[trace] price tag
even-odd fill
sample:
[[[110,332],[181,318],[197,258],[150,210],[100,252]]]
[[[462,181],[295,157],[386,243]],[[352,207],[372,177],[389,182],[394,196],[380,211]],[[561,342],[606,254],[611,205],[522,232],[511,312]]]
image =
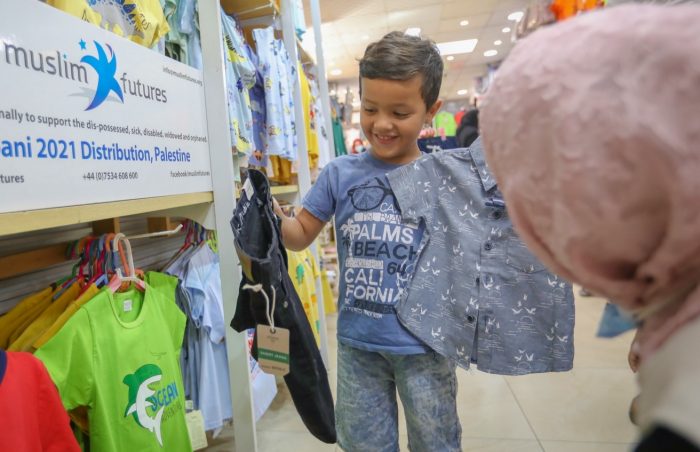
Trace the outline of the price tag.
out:
[[[251,182],[249,177],[244,184],[243,189],[243,190],[246,195],[248,200],[251,200],[254,194],[254,188]]]
[[[191,443],[192,450],[198,450],[206,448],[208,445],[204,424],[204,420],[201,411],[197,410],[198,411],[192,411],[186,414],[186,422]]]
[[[258,325],[257,330],[257,340],[258,362],[262,370],[269,374],[283,376],[289,373],[289,330],[277,327],[273,329],[267,325]]]

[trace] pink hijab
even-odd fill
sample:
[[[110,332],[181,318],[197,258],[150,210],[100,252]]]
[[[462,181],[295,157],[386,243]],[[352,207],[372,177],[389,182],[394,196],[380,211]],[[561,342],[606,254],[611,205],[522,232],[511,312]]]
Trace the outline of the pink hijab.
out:
[[[500,69],[479,115],[488,163],[497,179],[516,228],[529,248],[556,273],[614,301],[645,321],[639,337],[643,359],[677,329],[700,314],[700,88],[700,6],[675,6],[627,5],[595,12],[540,30],[517,44]]]

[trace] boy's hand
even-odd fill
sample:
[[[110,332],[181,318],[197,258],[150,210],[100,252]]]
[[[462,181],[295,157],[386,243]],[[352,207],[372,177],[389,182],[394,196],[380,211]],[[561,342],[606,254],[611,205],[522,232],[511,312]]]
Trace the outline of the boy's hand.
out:
[[[307,210],[302,208],[294,217],[289,217],[284,213],[275,199],[273,197],[273,209],[276,215],[280,216],[281,222],[282,241],[285,247],[290,250],[295,251],[301,251],[307,248],[313,242],[324,227],[325,223],[312,215]]]

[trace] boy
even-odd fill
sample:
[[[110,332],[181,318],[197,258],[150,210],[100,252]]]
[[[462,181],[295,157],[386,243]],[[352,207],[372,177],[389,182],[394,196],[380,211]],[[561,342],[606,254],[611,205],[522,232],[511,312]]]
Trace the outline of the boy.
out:
[[[360,63],[361,126],[372,148],[363,154],[339,157],[326,166],[303,203],[303,208],[295,218],[287,218],[276,205],[276,212],[282,219],[283,242],[290,250],[302,250],[310,245],[328,221],[335,215],[341,276],[338,327],[338,382],[336,418],[339,445],[346,451],[398,451],[398,422],[397,389],[405,409],[410,450],[418,451],[460,451],[461,431],[456,408],[456,385],[455,364],[430,350],[397,320],[395,306],[406,288],[421,246],[423,227],[404,225],[385,174],[421,157],[416,141],[424,124],[430,123],[442,104],[438,99],[442,79],[443,65],[438,49],[431,41],[394,31],[368,47]]]

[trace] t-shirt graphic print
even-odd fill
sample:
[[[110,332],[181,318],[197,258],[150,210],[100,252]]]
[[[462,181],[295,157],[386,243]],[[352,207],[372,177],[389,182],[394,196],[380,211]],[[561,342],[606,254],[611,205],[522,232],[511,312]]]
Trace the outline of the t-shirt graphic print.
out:
[[[335,221],[340,271],[339,277],[338,324],[338,338],[344,344],[367,350],[406,354],[421,353],[426,350],[422,343],[404,328],[396,317],[395,306],[408,286],[421,245],[423,225],[402,224],[402,218],[386,176],[396,166],[382,162],[368,153],[339,157],[326,166],[304,201],[304,206],[311,214],[326,222],[335,215]]]
[[[183,408],[178,398],[179,393],[176,382],[162,382],[163,372],[156,364],[147,364],[142,366],[133,373],[125,376],[123,382],[128,388],[128,402],[125,412],[125,416],[133,416],[134,421],[141,427],[153,433],[159,445],[163,446],[161,431],[161,422],[180,412]],[[170,405],[173,405],[169,410]]]

